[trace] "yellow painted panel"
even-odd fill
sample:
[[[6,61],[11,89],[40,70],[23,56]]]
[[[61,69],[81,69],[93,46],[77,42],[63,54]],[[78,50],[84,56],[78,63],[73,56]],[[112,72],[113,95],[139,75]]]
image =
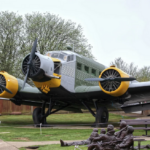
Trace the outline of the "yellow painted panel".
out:
[[[128,89],[129,85],[129,81],[122,81],[119,87],[119,88],[114,91],[109,92],[109,91],[104,90],[103,87],[102,87],[100,82],[99,81],[99,85],[103,92],[105,92],[105,93],[115,97],[121,96],[121,95],[125,94],[125,93]],[[121,70],[113,66],[112,66],[108,68],[103,71],[102,72],[99,77],[100,79],[104,71],[105,72],[107,70],[111,69],[115,70],[119,73],[121,77],[128,77],[130,76]]]

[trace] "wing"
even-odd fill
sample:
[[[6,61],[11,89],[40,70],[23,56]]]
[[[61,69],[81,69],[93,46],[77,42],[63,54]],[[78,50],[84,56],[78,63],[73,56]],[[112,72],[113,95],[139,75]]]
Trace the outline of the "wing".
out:
[[[128,92],[130,95],[130,97],[128,99],[121,107],[124,111],[128,113],[128,112],[132,112],[142,110],[149,110],[150,106],[150,82],[135,82],[131,83],[129,87]]]

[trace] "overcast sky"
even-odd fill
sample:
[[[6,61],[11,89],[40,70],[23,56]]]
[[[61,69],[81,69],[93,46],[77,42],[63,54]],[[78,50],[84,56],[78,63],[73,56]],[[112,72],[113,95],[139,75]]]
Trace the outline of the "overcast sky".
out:
[[[64,19],[68,20],[69,19],[79,24],[83,27],[83,32],[88,41],[93,47],[92,52],[95,57],[97,61],[107,66],[116,58],[120,57],[128,63],[132,62],[140,68],[144,66],[150,66],[150,0],[23,0],[0,0],[0,11],[13,11],[23,15],[27,13],[31,13],[37,11],[42,13],[47,12],[58,15]]]

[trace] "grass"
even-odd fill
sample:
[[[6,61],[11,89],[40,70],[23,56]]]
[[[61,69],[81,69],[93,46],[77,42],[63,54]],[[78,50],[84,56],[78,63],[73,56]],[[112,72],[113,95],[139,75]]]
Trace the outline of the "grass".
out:
[[[83,124],[93,124],[95,118],[89,113],[73,113],[71,114],[54,114],[47,117],[47,121],[48,123],[53,125],[54,124],[72,124],[70,125],[76,124],[74,125]],[[1,125],[0,126],[18,126],[33,125],[32,115],[2,115],[4,116],[0,116]],[[111,114],[110,112],[109,119],[109,123],[119,122],[119,120],[123,118],[126,119],[131,118],[129,117],[123,116],[115,114]]]
[[[0,116],[0,122],[1,120],[0,129],[0,136],[2,140],[7,141],[57,141],[61,139],[66,140],[84,140],[88,138],[92,131],[92,127],[91,129],[54,129],[53,127],[49,128],[43,128],[42,131],[42,135],[40,135],[40,129],[38,128],[28,128],[28,125],[33,125],[32,116],[30,115],[3,115],[5,116]],[[48,117],[47,122],[52,125],[59,124],[63,125],[68,124],[72,125],[77,126],[80,124],[93,124],[94,120],[94,118],[91,114],[87,113],[79,114],[80,113],[76,113],[72,114],[55,114]],[[60,145],[58,144],[54,144],[50,145],[40,146],[39,150],[46,150],[51,149],[56,150],[60,149]],[[120,121],[118,120],[123,119],[121,115],[114,114],[110,114],[109,119],[109,123],[115,123]],[[133,135],[143,135],[145,132],[142,130],[136,130]],[[72,147],[61,147],[62,150],[67,150],[74,149],[73,145]],[[149,142],[142,142],[142,146],[143,145],[149,144]],[[130,117],[123,116],[124,119],[129,119]],[[83,150],[87,149],[87,147],[82,147]],[[9,132],[5,134],[1,133],[4,132]],[[23,148],[19,149],[22,150],[26,150]],[[25,128],[20,128],[23,126]]]
[[[83,140],[88,138],[92,131],[92,129],[49,129],[51,128],[46,129],[42,129],[42,135],[40,135],[40,131],[39,128],[20,128],[10,127],[12,128],[6,127],[1,127],[0,129],[0,133],[2,132],[9,132],[11,133],[1,134],[0,134],[0,138],[5,141],[57,141],[61,139],[66,140]],[[134,133],[134,135],[143,135],[145,132],[142,130],[136,130]]]
[[[40,129],[38,128],[28,128],[27,124],[28,125],[29,125],[33,124],[32,117],[31,115],[3,115],[5,116],[0,116],[1,123],[0,127],[0,136],[2,140],[7,141],[53,141],[57,141],[61,139],[61,138],[65,140],[83,140],[88,138],[93,128],[89,129],[61,129],[45,128],[42,129],[42,135],[40,135]],[[78,126],[76,125],[83,124],[93,124],[94,120],[94,118],[91,114],[87,113],[79,114],[80,113],[76,113],[72,114],[55,114],[48,117],[48,123],[55,124],[68,124]],[[122,117],[121,115],[114,114],[110,114],[110,123],[118,122]],[[134,134],[136,135],[140,135],[144,134],[144,133],[143,129],[139,131],[135,131]],[[3,132],[10,132],[5,134],[1,134]],[[26,128],[21,128],[19,127],[23,126]],[[128,117],[123,117],[125,118],[130,118]]]

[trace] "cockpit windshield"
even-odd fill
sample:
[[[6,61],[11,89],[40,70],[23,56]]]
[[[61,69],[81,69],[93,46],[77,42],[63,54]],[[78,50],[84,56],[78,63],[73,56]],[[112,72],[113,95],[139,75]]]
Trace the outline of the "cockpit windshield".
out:
[[[69,55],[65,53],[61,52],[47,52],[46,55],[54,58],[58,58],[64,61],[73,61],[74,60],[74,56],[73,55]]]

